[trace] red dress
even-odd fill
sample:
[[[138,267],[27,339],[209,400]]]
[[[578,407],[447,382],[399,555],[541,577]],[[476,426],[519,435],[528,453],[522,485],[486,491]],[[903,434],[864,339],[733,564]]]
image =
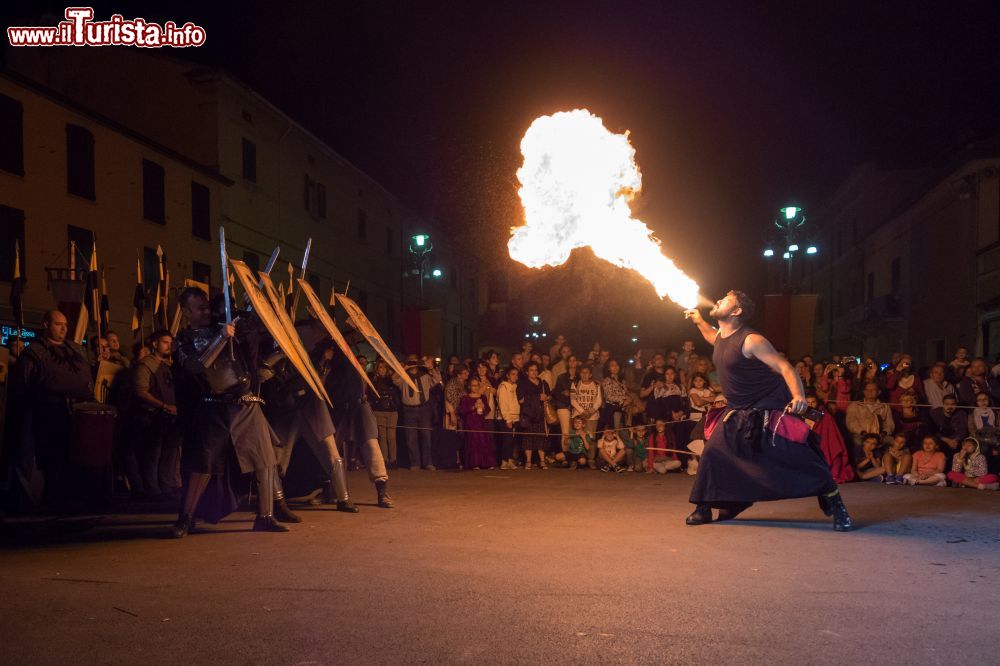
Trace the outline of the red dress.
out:
[[[477,399],[467,395],[461,398],[458,407],[458,412],[462,420],[462,429],[475,432],[464,432],[464,465],[465,469],[477,468],[486,469],[496,466],[495,447],[491,430],[488,426],[486,417],[490,414],[490,409],[484,396],[478,399],[483,403],[483,413],[478,415],[475,404]]]

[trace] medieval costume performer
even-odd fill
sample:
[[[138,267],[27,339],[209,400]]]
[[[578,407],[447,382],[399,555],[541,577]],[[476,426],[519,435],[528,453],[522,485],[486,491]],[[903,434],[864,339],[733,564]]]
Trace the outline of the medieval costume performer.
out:
[[[685,313],[698,327],[706,341],[714,345],[713,359],[728,407],[708,412],[704,426],[706,443],[689,501],[697,506],[686,521],[689,526],[713,522],[712,508],[719,509],[717,521],[733,519],[755,502],[815,496],[825,514],[833,516],[833,528],[838,531],[851,530],[851,520],[818,443],[816,434],[799,415],[807,411],[804,388],[796,371],[765,338],[745,325],[753,311],[753,302],[743,292],[731,291],[709,312],[719,323],[718,331],[706,323],[696,308]]]
[[[273,447],[279,443],[264,415],[259,390],[258,368],[261,334],[254,316],[247,315],[230,323],[214,323],[208,299],[203,291],[191,286],[180,293],[179,302],[191,326],[178,333],[175,367],[180,375],[177,383],[178,405],[185,433],[182,463],[188,475],[186,490],[179,517],[171,532],[174,537],[185,537],[191,529],[199,502],[212,477],[225,477],[228,460],[233,458],[241,473],[255,473],[258,485],[258,507],[252,530],[282,532],[289,530],[276,520],[273,511],[273,479],[276,463]],[[233,503],[216,512],[224,515],[235,508]]]
[[[323,470],[325,479],[323,483],[323,503],[334,504],[339,512],[357,513],[358,509],[350,499],[346,475],[346,465],[335,440],[336,431],[327,406],[308,386],[302,376],[279,351],[267,360],[271,376],[263,385],[266,402],[265,411],[270,423],[285,446],[277,450],[278,466],[275,495],[276,513],[287,511],[283,493],[282,480],[290,462],[294,445],[299,437],[304,440]],[[297,323],[296,327],[307,347],[318,350],[313,359],[321,378],[325,378],[333,352],[319,343],[328,336],[314,320]]]

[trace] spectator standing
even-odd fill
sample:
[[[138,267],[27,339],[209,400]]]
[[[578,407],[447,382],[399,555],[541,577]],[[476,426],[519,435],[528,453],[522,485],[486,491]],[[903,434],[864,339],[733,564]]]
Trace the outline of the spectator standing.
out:
[[[433,420],[433,407],[431,401],[431,391],[441,384],[439,376],[426,369],[421,367],[417,356],[412,354],[406,357],[406,371],[418,389],[414,391],[400,376],[394,376],[393,381],[400,390],[402,399],[402,425],[406,428],[405,437],[411,470],[417,470],[422,467],[430,471],[435,470],[432,459],[431,431]]]
[[[547,386],[539,377],[539,369],[537,363],[528,363],[525,368],[527,379],[518,383],[517,393],[521,408],[520,422],[525,431],[521,438],[525,456],[525,470],[530,470],[532,463],[532,451],[537,451],[539,460],[539,468],[548,469],[546,458],[548,446],[548,441],[543,404],[551,399]]]
[[[561,440],[561,449],[567,452],[568,438],[571,431],[571,416],[573,387],[578,378],[578,361],[575,355],[570,354],[566,359],[566,371],[557,376],[555,388],[553,392],[553,404],[556,409],[562,435]]]
[[[985,360],[977,357],[970,362],[966,375],[957,385],[957,394],[960,404],[970,406],[975,405],[977,395],[986,394],[993,402],[1000,401],[1000,383],[989,377]]]
[[[495,449],[491,435],[487,427],[487,419],[491,414],[487,399],[482,390],[482,382],[478,377],[470,380],[468,394],[459,401],[458,412],[465,429],[464,463],[465,469],[492,469],[496,466]]]
[[[601,382],[602,403],[600,409],[599,429],[612,426],[616,431],[620,429],[623,421],[623,413],[631,396],[624,380],[624,372],[616,359],[610,359],[607,364],[607,372]]]
[[[688,392],[688,396],[691,408],[690,416],[692,420],[696,422],[701,420],[714,401],[715,393],[709,386],[707,377],[701,373],[696,373],[692,376],[691,383],[691,387]]]
[[[499,386],[497,390],[497,401],[496,426],[500,436],[500,468],[512,470],[517,469],[517,460],[520,453],[520,438],[518,434],[520,427],[520,404],[517,392],[519,381],[519,372],[516,368],[512,367],[507,370],[507,377]]]
[[[377,424],[380,446],[383,456],[390,468],[396,468],[398,453],[397,449],[396,430],[398,419],[399,402],[398,389],[393,380],[392,372],[387,363],[381,359],[376,362],[374,372],[370,379],[378,392],[378,396],[373,395],[369,398]]]

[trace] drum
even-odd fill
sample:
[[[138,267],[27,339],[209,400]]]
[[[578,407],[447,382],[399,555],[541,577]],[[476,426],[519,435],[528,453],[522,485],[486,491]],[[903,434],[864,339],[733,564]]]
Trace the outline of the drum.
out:
[[[83,402],[73,405],[71,462],[81,468],[103,468],[111,466],[115,426],[117,411],[114,406],[93,402]]]

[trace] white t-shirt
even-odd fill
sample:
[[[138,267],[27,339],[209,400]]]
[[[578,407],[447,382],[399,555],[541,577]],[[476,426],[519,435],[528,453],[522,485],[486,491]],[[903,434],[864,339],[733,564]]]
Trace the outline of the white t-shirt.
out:
[[[610,457],[614,457],[618,451],[624,450],[624,444],[619,437],[608,440],[602,436],[598,443],[600,450]]]
[[[691,388],[689,391],[689,396],[697,396],[707,403],[702,406],[696,406],[693,400],[691,400],[691,418],[696,421],[701,419],[701,415],[705,413],[713,401],[714,393],[709,387],[703,388]]]

